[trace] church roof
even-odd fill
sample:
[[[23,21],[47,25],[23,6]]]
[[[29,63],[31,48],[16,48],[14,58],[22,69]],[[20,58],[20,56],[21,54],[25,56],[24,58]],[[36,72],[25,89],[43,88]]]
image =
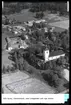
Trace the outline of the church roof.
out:
[[[64,54],[65,53],[61,50],[57,50],[59,51],[54,51],[50,53],[49,57],[56,56]]]

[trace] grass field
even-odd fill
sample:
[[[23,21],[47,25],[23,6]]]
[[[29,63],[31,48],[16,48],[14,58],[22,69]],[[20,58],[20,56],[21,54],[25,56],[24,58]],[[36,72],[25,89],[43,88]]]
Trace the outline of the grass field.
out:
[[[60,27],[58,28],[68,29],[69,27],[69,20],[66,20],[64,21],[57,22],[49,23],[50,26]]]
[[[36,18],[34,18],[34,14],[33,13],[28,11],[28,9],[25,9],[24,11],[23,9],[21,13],[17,13],[12,15],[10,15],[7,17],[11,19],[16,18],[14,19],[18,20],[22,22],[25,21],[36,20]]]
[[[38,93],[42,94],[40,93],[45,94],[51,94],[49,93],[53,94],[57,91],[56,90],[47,84],[39,78],[37,78],[27,74],[26,72],[17,71],[17,72],[9,74],[3,74],[2,77],[2,86],[4,90],[5,95],[6,94],[10,94],[9,93],[11,94],[16,93],[21,94],[19,93],[26,94],[30,94],[28,93],[33,94],[33,93],[36,94],[36,93],[40,94]]]

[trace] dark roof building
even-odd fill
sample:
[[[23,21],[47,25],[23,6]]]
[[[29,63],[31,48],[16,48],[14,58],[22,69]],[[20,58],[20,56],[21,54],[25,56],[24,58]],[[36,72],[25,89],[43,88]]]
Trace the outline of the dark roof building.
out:
[[[57,50],[59,51],[54,51],[50,53],[49,57],[56,56],[64,54],[65,53],[61,50]]]

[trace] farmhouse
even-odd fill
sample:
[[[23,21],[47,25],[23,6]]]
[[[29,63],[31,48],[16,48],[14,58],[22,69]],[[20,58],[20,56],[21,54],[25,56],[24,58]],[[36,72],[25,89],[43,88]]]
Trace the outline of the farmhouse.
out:
[[[45,32],[48,32],[48,28],[46,27],[44,27]]]
[[[51,27],[50,30],[50,32],[53,32],[55,28],[56,27]]]
[[[42,19],[40,20],[35,21],[35,23],[45,22],[47,21]]]
[[[26,40],[21,40],[21,38],[15,38],[9,39],[11,38],[5,38],[6,42],[7,42],[6,46],[6,50],[9,51],[11,51],[13,49],[17,49],[21,48],[26,49],[28,47],[28,43],[27,45]]]
[[[24,31],[26,31],[25,27],[21,26],[14,26],[14,29],[22,30],[21,29]]]

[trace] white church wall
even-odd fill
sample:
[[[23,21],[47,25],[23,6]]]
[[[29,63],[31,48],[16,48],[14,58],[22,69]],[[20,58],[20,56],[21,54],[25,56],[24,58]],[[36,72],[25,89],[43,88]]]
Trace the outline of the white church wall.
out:
[[[65,56],[65,54],[55,56],[49,57],[49,50],[45,50],[47,51],[44,51],[44,56],[45,62],[56,59],[60,58],[61,56]]]
[[[45,62],[48,61],[49,57],[49,50],[45,50],[47,51],[44,51],[44,56]]]

